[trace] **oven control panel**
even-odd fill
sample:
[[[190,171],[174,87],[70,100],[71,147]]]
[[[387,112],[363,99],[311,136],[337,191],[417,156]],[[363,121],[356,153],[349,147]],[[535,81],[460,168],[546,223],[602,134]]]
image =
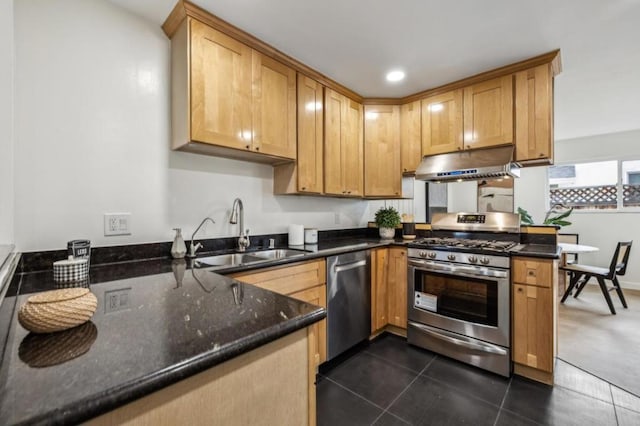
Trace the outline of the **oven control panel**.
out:
[[[436,295],[415,291],[414,302],[414,307],[426,310],[433,312],[437,312],[437,306],[438,298]]]

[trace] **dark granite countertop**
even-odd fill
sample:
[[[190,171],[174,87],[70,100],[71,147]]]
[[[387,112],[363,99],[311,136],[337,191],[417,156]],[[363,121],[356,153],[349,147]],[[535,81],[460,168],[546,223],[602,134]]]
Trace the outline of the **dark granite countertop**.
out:
[[[98,309],[89,324],[65,332],[64,338],[30,334],[17,323],[17,310],[32,293],[56,288],[51,271],[23,273],[14,277],[5,300],[0,307],[0,318],[9,328],[0,327],[4,351],[0,368],[0,424],[76,423],[101,414],[318,321],[327,315],[324,309],[219,275],[321,258],[346,252],[407,243],[401,239],[391,241],[365,238],[344,238],[291,248],[305,250],[305,255],[214,270],[209,267],[200,268],[190,260],[157,259],[92,266],[87,284],[98,299]],[[65,353],[88,351],[72,359],[47,367],[35,366],[52,361],[46,359],[61,341],[71,342]],[[200,257],[214,255],[222,252],[200,253]]]
[[[513,256],[520,256],[559,259],[561,250],[557,245],[539,244],[521,244],[510,250],[510,251]]]
[[[21,291],[16,295],[6,297],[0,308],[0,320],[9,327],[2,326],[3,357],[0,367],[0,424],[30,424],[77,423],[98,415],[309,325],[325,317],[324,309],[201,269],[172,268],[172,262],[158,260],[92,268],[90,288],[98,299],[98,309],[89,323],[64,332],[59,336],[30,334],[17,323],[17,310],[29,296]],[[52,285],[52,271],[15,275],[11,286],[25,286],[26,293]],[[64,357],[74,353],[82,354],[65,362]],[[41,367],[55,362],[61,362],[56,365]]]

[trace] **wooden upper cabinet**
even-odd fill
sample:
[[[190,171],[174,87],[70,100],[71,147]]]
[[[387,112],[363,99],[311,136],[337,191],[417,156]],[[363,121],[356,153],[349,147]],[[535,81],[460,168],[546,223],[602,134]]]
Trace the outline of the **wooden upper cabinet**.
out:
[[[253,89],[252,93],[253,107],[253,139],[252,150],[262,153],[292,159],[296,159],[296,72],[292,69],[253,50]]]
[[[423,99],[421,104],[422,110],[422,155],[432,155],[462,150],[463,146],[463,93],[461,89]]]
[[[297,164],[298,170],[298,190],[302,192],[323,193],[323,112],[324,98],[323,86],[314,80],[298,73],[298,160]]]
[[[364,163],[363,158],[364,154],[363,149],[363,105],[354,101],[349,99],[345,104],[345,129],[342,133],[343,137],[342,148],[342,164],[344,187],[347,196],[362,196],[364,191],[363,184]]]
[[[488,147],[513,143],[513,75],[506,76],[475,84],[464,88],[464,149],[471,149]]]
[[[291,68],[255,50],[243,43],[191,17],[186,17],[172,36],[171,68],[172,80],[172,148],[200,153],[267,163],[279,163],[296,158],[296,72]]]
[[[422,146],[421,131],[422,127],[421,120],[421,101],[415,101],[410,103],[402,105],[400,109],[400,137],[401,167],[402,173],[410,174],[415,173],[417,167],[420,163],[422,158]]]
[[[400,168],[400,107],[387,105],[381,106],[366,105],[364,109],[364,193],[365,197],[397,197],[401,195],[401,180],[402,176]]]
[[[553,78],[550,64],[544,64],[531,69],[515,73],[515,127],[516,161],[536,165],[553,164]]]
[[[324,185],[326,194],[345,196],[363,196],[363,158],[362,105],[330,89],[325,89],[325,132],[324,155]]]
[[[324,193],[323,176],[323,164],[324,124],[323,120],[324,104],[324,86],[312,79],[298,72],[297,79],[297,161],[282,163],[274,166],[274,194],[320,194]]]
[[[252,49],[245,45],[195,20],[190,19],[191,49],[191,140],[238,149],[249,149],[252,142],[251,85]]]

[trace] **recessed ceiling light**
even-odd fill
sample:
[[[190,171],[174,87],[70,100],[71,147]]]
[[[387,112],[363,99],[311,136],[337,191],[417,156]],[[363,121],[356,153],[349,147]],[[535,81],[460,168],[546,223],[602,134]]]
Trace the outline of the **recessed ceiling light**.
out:
[[[397,82],[403,80],[405,76],[405,72],[398,70],[393,70],[395,71],[390,71],[386,76],[387,81],[392,82]]]

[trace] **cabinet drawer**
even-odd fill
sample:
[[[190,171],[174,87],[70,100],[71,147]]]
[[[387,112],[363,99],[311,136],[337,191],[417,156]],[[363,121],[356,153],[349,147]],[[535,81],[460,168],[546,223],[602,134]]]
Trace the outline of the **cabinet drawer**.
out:
[[[513,273],[513,282],[522,284],[533,285],[541,287],[551,287],[553,279],[553,260],[545,260],[529,258],[514,258],[512,271]]]
[[[270,290],[282,294],[287,295],[326,283],[326,269],[324,259],[270,268],[261,269],[256,271],[236,273],[230,275],[232,278]]]

